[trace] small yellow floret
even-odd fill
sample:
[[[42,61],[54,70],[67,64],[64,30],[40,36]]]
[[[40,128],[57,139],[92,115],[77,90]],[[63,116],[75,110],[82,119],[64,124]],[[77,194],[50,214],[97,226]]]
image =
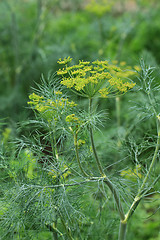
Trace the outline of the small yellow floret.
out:
[[[62,92],[60,91],[55,91],[54,93],[57,95],[62,95]]]
[[[157,115],[158,120],[160,121],[160,115]]]
[[[72,57],[71,59],[70,56],[67,58],[61,59],[61,58],[56,62],[59,64],[66,64],[72,61]]]
[[[99,90],[99,94],[100,93],[102,98],[107,98],[109,93],[108,89],[107,88],[103,88]]]
[[[72,123],[73,122],[79,122],[79,118],[74,115],[76,114],[70,114],[72,115],[68,115],[66,118],[66,122]]]
[[[79,139],[77,143],[78,147],[79,147],[85,144],[85,140]]]

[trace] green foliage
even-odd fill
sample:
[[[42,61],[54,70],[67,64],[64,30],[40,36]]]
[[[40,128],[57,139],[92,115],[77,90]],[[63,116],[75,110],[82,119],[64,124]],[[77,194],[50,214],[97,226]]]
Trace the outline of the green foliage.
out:
[[[3,184],[1,202],[1,225],[2,239],[28,239],[41,239],[43,233],[44,239],[99,239],[99,234],[104,239],[117,239],[119,219],[116,212],[117,208],[122,219],[124,207],[126,222],[132,215],[132,205],[136,210],[135,217],[129,221],[128,237],[141,239],[147,237],[158,237],[158,219],[159,203],[152,200],[160,198],[157,184],[159,177],[157,168],[151,173],[153,162],[155,164],[159,143],[155,144],[156,140],[155,136],[149,139],[151,128],[138,133],[135,127],[128,128],[128,124],[143,126],[145,121],[155,118],[159,121],[158,108],[159,97],[156,93],[160,90],[154,83],[153,68],[147,67],[142,60],[135,90],[129,93],[129,97],[134,99],[134,93],[137,97],[137,101],[130,104],[137,105],[143,94],[144,101],[140,108],[136,107],[131,116],[126,117],[126,123],[121,126],[121,133],[119,126],[115,126],[116,122],[110,122],[108,126],[103,120],[107,117],[97,109],[93,110],[91,105],[95,103],[90,100],[89,111],[81,110],[79,104],[72,101],[71,95],[67,96],[65,88],[55,84],[55,79],[53,75],[48,75],[48,80],[42,79],[42,85],[29,96],[30,100],[28,103],[35,113],[35,120],[28,121],[22,128],[32,127],[32,131],[28,136],[12,142],[11,130],[5,128],[2,132],[2,149],[7,153],[2,155],[2,167],[3,177],[0,184]],[[142,222],[140,218],[147,218],[151,208],[154,214],[154,224],[148,220]],[[105,126],[105,132],[96,132],[96,147],[94,142],[93,133],[96,129],[102,130]],[[147,200],[149,195],[153,203],[141,203],[137,209],[140,200]],[[147,226],[147,231],[138,231],[134,222],[138,223],[141,230]],[[142,113],[137,121],[135,117],[138,111]],[[123,201],[122,205],[118,204]]]
[[[0,4],[0,50],[1,54],[0,85],[0,112],[1,118],[6,117],[0,123],[0,234],[0,239],[47,239],[117,239],[119,220],[115,197],[113,188],[108,189],[106,184],[107,178],[111,179],[114,187],[118,190],[124,211],[127,212],[137,194],[143,197],[135,212],[128,223],[128,239],[159,239],[159,159],[154,158],[157,138],[157,122],[159,118],[159,71],[157,67],[160,61],[159,50],[159,1],[123,1],[120,6],[118,1],[107,1],[54,0],[16,1],[2,0]],[[136,84],[133,90],[128,91],[126,95],[117,96],[118,79],[114,84],[114,99],[109,98],[108,90],[110,77],[106,79],[106,74],[111,73],[113,78],[113,66],[119,70],[115,73],[124,82],[132,83],[133,79]],[[57,59],[69,56],[73,57],[72,66],[68,62],[66,69],[68,74],[56,77],[52,74],[46,75],[51,70],[56,73],[58,69]],[[140,74],[129,79],[126,70],[128,65]],[[90,97],[97,96],[91,101],[88,113],[88,101],[82,97],[87,95],[86,90]],[[100,85],[87,82],[92,76],[96,82],[101,77]],[[90,67],[98,67],[98,63],[104,63],[99,66],[98,76]],[[142,56],[145,61],[141,61],[141,72],[136,61]],[[71,90],[66,88],[69,79],[74,83]],[[85,84],[79,89],[80,81],[85,79]],[[81,66],[82,72],[78,71],[80,66],[88,61],[88,65]],[[150,169],[150,163],[154,160],[155,165]],[[144,181],[149,170],[148,181]],[[39,79],[43,72],[41,85]],[[158,148],[155,156],[160,154]],[[100,94],[107,99],[99,98]],[[28,95],[32,88],[32,94]],[[75,92],[81,94],[75,96]],[[128,216],[133,215],[130,211]]]
[[[61,64],[65,64],[65,68],[57,70],[57,74],[62,76],[61,84],[67,87],[75,90],[77,94],[91,99],[100,93],[100,97],[106,98],[110,97],[127,92],[127,90],[132,89],[136,84],[130,81],[129,80],[131,76],[137,74],[133,70],[129,69],[129,70],[125,69],[124,71],[118,66],[109,64],[108,61],[95,61],[91,63],[89,61],[85,62],[80,60],[78,65],[71,66],[67,66],[68,60],[69,62],[73,59],[66,59],[64,60],[59,60],[58,63]]]

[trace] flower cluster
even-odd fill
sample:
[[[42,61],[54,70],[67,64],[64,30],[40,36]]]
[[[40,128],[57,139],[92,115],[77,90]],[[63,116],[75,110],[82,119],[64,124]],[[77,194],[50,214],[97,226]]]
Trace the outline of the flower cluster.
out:
[[[83,124],[83,120],[81,119],[73,113],[74,114],[67,115],[65,119],[66,122],[70,131],[73,135],[73,133],[78,133],[80,129]]]
[[[80,147],[86,143],[86,141],[81,139],[79,139],[77,143],[78,147]]]
[[[74,115],[76,114],[71,114],[66,117],[66,122],[73,123],[74,122],[75,123],[79,123],[80,122],[79,118]]]
[[[60,97],[62,98],[52,99],[46,99],[42,96],[40,96],[34,93],[32,93],[29,97],[30,101],[27,103],[30,105],[41,114],[43,118],[50,122],[54,120],[54,122],[56,122],[59,115],[60,114],[62,113],[64,109],[69,109],[74,107],[77,105],[72,101],[70,101],[66,98]],[[54,93],[56,94],[54,95],[60,95],[63,93],[59,91],[58,91]]]
[[[117,65],[111,64],[107,61],[103,61],[95,60],[97,61],[89,62],[79,61],[79,64],[71,66],[67,66],[67,64],[64,68],[57,70],[57,74],[62,76],[61,84],[67,86],[65,87],[70,88],[73,90],[84,96],[91,98],[98,93],[104,98],[108,97],[112,97],[117,94],[121,94],[125,93],[130,89],[132,89],[135,85],[130,78],[137,73],[130,68],[123,70],[122,67],[126,63],[121,64],[121,68],[116,66]]]
[[[66,64],[72,61],[72,58],[68,57],[69,58],[65,58],[62,60],[63,59],[59,59],[58,64]]]

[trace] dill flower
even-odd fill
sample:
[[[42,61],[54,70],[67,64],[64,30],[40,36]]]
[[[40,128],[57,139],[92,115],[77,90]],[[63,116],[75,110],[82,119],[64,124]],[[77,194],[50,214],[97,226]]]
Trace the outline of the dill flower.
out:
[[[78,147],[79,147],[85,144],[87,142],[85,140],[79,139],[77,143]]]
[[[57,75],[61,75],[62,79],[61,84],[71,89],[80,95],[85,97],[92,98],[96,95],[98,95],[103,98],[116,96],[117,95],[126,93],[128,90],[134,88],[135,84],[130,78],[136,74],[135,70],[129,69],[122,69],[123,66],[125,66],[125,62],[121,62],[121,67],[111,64],[107,61],[101,61],[97,60],[92,62],[86,61],[87,62],[79,61],[79,64],[71,66],[67,66],[57,71]]]
[[[64,58],[62,61],[61,57],[58,62],[60,64],[66,64],[72,61],[72,58],[68,57],[69,58]]]
[[[107,89],[108,88],[103,88],[99,90],[99,92],[103,98],[107,98],[107,97],[109,93]]]
[[[70,109],[76,106],[77,104],[74,103],[74,101],[70,101],[66,98],[60,97],[62,98],[54,99],[46,99],[42,96],[40,96],[34,93],[33,92],[30,96],[29,94],[29,99],[32,100],[27,103],[32,106],[32,108],[36,110],[40,114],[41,114],[43,118],[47,120],[49,122],[54,121],[54,123],[56,123],[59,116],[60,115],[65,111],[63,111],[64,109],[66,110]],[[58,91],[54,91],[55,95],[59,95],[58,96],[62,94],[62,92]]]
[[[79,123],[80,122],[79,118],[74,115],[76,114],[71,114],[66,117],[66,122],[73,123],[74,122],[75,123]]]

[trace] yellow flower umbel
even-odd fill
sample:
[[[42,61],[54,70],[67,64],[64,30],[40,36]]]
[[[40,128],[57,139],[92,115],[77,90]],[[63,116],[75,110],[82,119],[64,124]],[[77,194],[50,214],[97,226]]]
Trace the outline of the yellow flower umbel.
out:
[[[61,97],[53,99],[47,99],[34,93],[32,93],[29,97],[30,101],[27,103],[30,105],[36,110],[37,110],[40,115],[49,122],[54,121],[54,123],[56,123],[60,114],[62,114],[64,109],[68,109],[72,108],[77,105],[72,101],[70,101],[66,98]],[[58,96],[62,94],[63,93],[59,91],[55,91],[54,93],[57,97],[58,94]]]
[[[107,61],[103,61],[95,60],[97,61],[89,62],[79,61],[79,64],[71,66],[67,66],[68,60],[65,67],[66,68],[58,69],[57,74],[62,76],[61,84],[67,86],[65,87],[70,88],[75,91],[79,94],[86,97],[91,98],[98,94],[99,96],[104,98],[116,96],[117,95],[126,93],[130,89],[132,89],[135,85],[130,78],[137,73],[129,68],[127,71],[127,67],[125,70],[113,64],[111,64]],[[64,64],[66,62],[61,60]],[[124,66],[124,62],[122,65]]]

